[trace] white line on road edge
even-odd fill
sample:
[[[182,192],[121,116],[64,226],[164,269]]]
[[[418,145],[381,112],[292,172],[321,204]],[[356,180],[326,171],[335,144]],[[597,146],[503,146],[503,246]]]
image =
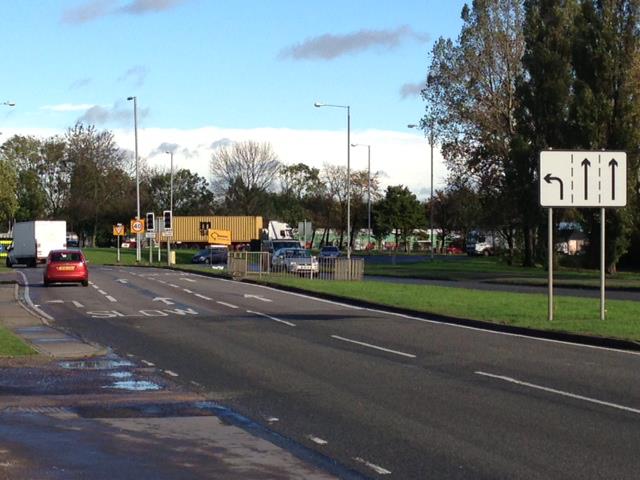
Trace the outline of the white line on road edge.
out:
[[[476,371],[473,373],[483,376],[501,380],[523,386],[552,393],[559,395],[592,403],[638,414],[640,414],[640,409],[637,409],[620,405],[613,403],[599,400],[555,389],[521,381],[510,377],[498,375],[480,371]]]
[[[392,473],[391,471],[387,470],[384,468],[369,462],[359,457],[355,457],[352,459],[357,462],[361,463],[375,471],[377,473],[381,475],[387,475]]]
[[[111,302],[117,303],[116,302],[118,301],[115,298],[109,295],[106,295],[106,298]]]
[[[327,441],[318,437],[311,435],[307,435],[307,438],[313,442],[319,445],[327,445],[328,443]]]
[[[201,294],[197,293],[193,295],[202,299],[211,301],[212,300],[211,298]]]
[[[371,348],[399,355],[410,358],[416,358],[416,355],[411,354],[389,349],[382,347],[362,342],[335,335],[331,335],[332,338],[343,341],[352,343]]]
[[[215,302],[217,303],[230,308],[235,309],[239,308],[238,306],[224,302],[220,301]]]
[[[27,278],[25,274],[20,271],[16,272],[21,275],[23,280],[25,291],[25,299],[30,308],[31,308],[47,320],[54,321],[53,317],[52,317],[42,310],[38,306],[34,305],[30,297],[29,292],[29,283]]]
[[[176,373],[170,370],[164,370],[165,373],[173,377],[177,377],[180,376]]]
[[[246,312],[250,314],[253,314],[265,317],[276,322],[277,322],[288,325],[289,326],[293,327],[297,326],[293,323],[273,317],[269,315],[263,313],[247,310]]]

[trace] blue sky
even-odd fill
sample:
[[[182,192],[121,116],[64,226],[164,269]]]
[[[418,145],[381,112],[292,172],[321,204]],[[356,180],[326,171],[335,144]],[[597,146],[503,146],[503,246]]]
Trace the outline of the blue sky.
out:
[[[418,137],[419,132],[407,132],[406,124],[418,120],[424,109],[416,87],[424,79],[431,45],[440,36],[457,37],[463,1],[410,0],[386,1],[325,1],[255,0],[233,1],[193,0],[89,0],[49,1],[25,0],[4,9],[13,21],[2,22],[3,73],[0,79],[0,101],[15,100],[16,108],[0,110],[0,129],[5,137],[12,133],[62,131],[80,119],[115,132],[119,142],[127,144],[132,123],[132,105],[125,98],[134,94],[138,98],[141,153],[151,164],[162,143],[184,149],[185,156],[200,157],[197,170],[205,173],[208,154],[202,147],[224,138],[241,139],[253,137],[269,142],[270,131],[285,163],[305,160],[302,141],[311,149],[322,148],[323,141],[314,142],[312,133],[335,132],[336,143],[345,126],[344,112],[336,109],[315,109],[313,101],[351,105],[353,142],[372,143],[372,159],[377,141],[388,142],[394,133]],[[390,183],[406,183],[408,165],[391,169],[393,148],[385,142],[378,159]],[[309,163],[341,163],[339,147],[327,149],[324,159],[309,159]],[[427,148],[417,141],[415,155],[423,155]],[[287,132],[293,144],[286,145]]]

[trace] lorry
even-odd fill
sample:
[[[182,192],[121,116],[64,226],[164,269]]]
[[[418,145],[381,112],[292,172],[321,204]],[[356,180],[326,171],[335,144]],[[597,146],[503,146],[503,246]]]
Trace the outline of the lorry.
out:
[[[487,256],[494,255],[498,249],[505,248],[505,242],[503,237],[497,232],[475,230],[468,233],[466,241],[466,251],[469,256]]]
[[[39,263],[45,262],[51,250],[66,249],[67,236],[66,221],[62,221],[36,220],[38,221],[17,222],[13,228],[13,243],[9,248],[6,262],[7,268],[17,264],[24,264],[30,267],[34,267]]]
[[[263,231],[262,236],[262,240],[260,250],[264,252],[268,252],[272,254],[276,251],[282,248],[294,248],[299,249],[302,247],[302,243],[298,240],[294,238],[292,228],[287,223],[276,221],[269,221],[268,228]]]

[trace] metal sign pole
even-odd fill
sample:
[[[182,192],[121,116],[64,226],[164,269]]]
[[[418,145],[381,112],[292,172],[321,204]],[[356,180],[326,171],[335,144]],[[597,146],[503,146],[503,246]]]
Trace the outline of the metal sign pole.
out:
[[[153,257],[152,259],[153,253],[153,248],[152,239],[150,238],[148,238],[149,246],[149,263],[152,264],[153,262]]]
[[[600,278],[600,319],[605,321],[605,209],[604,206],[601,210],[601,234],[600,236],[601,250],[600,269],[601,267]]]
[[[551,321],[553,320],[553,208],[549,208],[548,217],[548,320]]]
[[[120,235],[117,235],[117,261],[119,264],[121,259],[120,254]]]

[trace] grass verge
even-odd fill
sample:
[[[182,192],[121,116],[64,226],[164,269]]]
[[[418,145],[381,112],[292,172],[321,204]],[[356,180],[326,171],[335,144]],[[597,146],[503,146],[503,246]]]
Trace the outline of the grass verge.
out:
[[[399,285],[382,282],[348,282],[313,280],[293,278],[269,278],[269,283],[300,288],[308,291],[336,295],[341,297],[452,317],[470,319],[499,324],[545,330],[597,336],[636,341],[640,341],[640,319],[637,302],[612,300],[607,302],[607,320],[599,321],[599,300],[573,297],[556,297],[554,321],[547,321],[547,295],[480,291],[446,287],[419,285]]]
[[[30,355],[36,354],[37,352],[15,335],[5,328],[0,326],[0,357],[10,357]]]

